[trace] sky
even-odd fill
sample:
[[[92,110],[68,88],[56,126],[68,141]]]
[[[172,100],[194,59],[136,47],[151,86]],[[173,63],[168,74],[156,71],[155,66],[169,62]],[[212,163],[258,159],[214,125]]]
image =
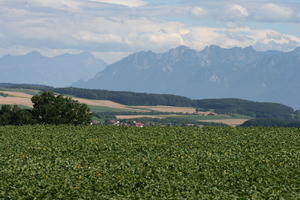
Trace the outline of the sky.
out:
[[[253,46],[256,50],[274,50],[289,51],[300,46],[300,0],[0,0],[0,55],[22,55],[32,51],[38,51],[45,56],[54,56],[66,53],[78,53],[87,51],[109,63],[114,62],[134,52],[150,50],[156,52],[163,52],[181,45],[200,50],[210,45],[218,45],[225,48]]]

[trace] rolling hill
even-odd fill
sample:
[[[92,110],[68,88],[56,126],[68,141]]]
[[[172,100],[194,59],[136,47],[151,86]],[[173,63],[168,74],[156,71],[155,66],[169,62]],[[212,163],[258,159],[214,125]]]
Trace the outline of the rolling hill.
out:
[[[299,111],[296,111],[292,108],[283,104],[263,102],[255,102],[247,100],[237,99],[207,99],[195,100],[180,96],[161,94],[135,93],[133,92],[122,92],[102,90],[73,88],[56,88],[40,85],[0,84],[0,92],[3,96],[0,95],[0,104],[6,104],[13,101],[11,100],[13,99],[7,100],[7,98],[17,98],[21,101],[26,101],[30,104],[30,95],[34,95],[39,91],[49,91],[70,96],[81,102],[89,105],[94,112],[98,112],[119,115],[152,115],[151,118],[154,115],[163,115],[167,114],[174,115],[186,115],[186,118],[197,120],[211,120],[210,122],[222,119],[230,120],[228,118],[234,119],[236,121],[238,119],[242,120],[252,118],[261,119],[270,119],[289,120],[300,119]],[[13,104],[21,104],[17,102]]]

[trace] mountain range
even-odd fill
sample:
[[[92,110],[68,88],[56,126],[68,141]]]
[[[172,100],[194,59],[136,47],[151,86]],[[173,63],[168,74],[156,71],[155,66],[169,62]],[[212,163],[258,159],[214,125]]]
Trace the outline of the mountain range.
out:
[[[35,51],[25,55],[19,56],[15,56],[7,55],[0,58],[0,71],[1,69],[0,78],[1,82],[18,83],[24,83],[41,84],[62,87],[68,86],[75,82],[79,80],[87,80],[91,78],[98,72],[104,69],[107,64],[103,61],[96,58],[91,54],[87,52],[75,55],[71,54],[64,54],[59,56],[53,57],[49,57],[43,56]]]
[[[108,65],[103,61],[86,52],[77,55],[65,54],[54,57],[45,57],[35,51],[22,56],[6,56],[0,57],[0,82],[38,84],[49,85],[57,87],[65,87],[70,86],[84,88],[154,93],[182,95],[194,99],[221,98],[239,98],[257,101],[276,102],[292,106],[298,109],[300,108],[300,81],[299,77],[300,71],[300,47],[290,52],[270,51],[257,51],[251,47],[241,48],[232,48],[228,49],[212,45],[200,51],[194,50],[184,46],[180,46],[163,53],[155,53],[151,51],[144,51],[135,53],[115,63]]]
[[[277,102],[287,104],[296,108],[300,108],[300,47],[290,52],[270,51],[257,51],[251,47],[241,48],[236,47],[227,49],[212,45],[200,51],[194,50],[184,46],[180,46],[163,53],[155,53],[151,51],[144,51],[133,54],[117,62],[107,66],[104,70],[98,73],[91,79],[87,81],[79,81],[73,84],[74,87],[127,91],[174,94],[185,96],[196,99],[213,98],[238,98],[249,99],[259,101],[266,101]]]

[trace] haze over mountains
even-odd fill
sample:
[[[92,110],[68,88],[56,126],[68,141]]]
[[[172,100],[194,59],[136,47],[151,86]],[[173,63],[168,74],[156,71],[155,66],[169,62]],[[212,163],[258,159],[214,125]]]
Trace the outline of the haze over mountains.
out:
[[[75,87],[98,89],[155,93],[163,93],[180,95],[196,99],[219,98],[240,98],[259,101],[277,102],[300,108],[300,48],[287,52],[272,51],[258,52],[251,47],[226,49],[215,46],[209,46],[201,51],[197,51],[184,46],[180,46],[163,53],[156,53],[149,51],[144,51],[133,54],[117,62],[107,66],[103,61],[86,52],[76,55],[66,54],[52,58],[43,56],[36,51],[23,56],[5,56],[0,58],[0,82],[40,84],[58,87],[66,87],[71,85]]]
[[[79,80],[87,80],[91,78],[98,72],[104,69],[106,65],[104,61],[97,59],[91,54],[86,52],[80,54],[74,55],[70,54],[66,54],[58,56],[52,58],[43,56],[36,52],[32,52],[22,56],[12,56],[8,55],[6,56],[0,57],[0,71],[1,69],[0,78],[1,82],[18,83],[28,83],[49,85],[59,87],[63,87],[68,86],[75,82]]]
[[[186,96],[192,98],[227,98],[231,97],[248,99],[260,101],[269,101],[283,103],[299,108],[300,106],[300,81],[299,77],[300,71],[300,47],[290,52],[269,51],[263,52],[256,51],[252,47],[224,49],[217,46],[210,46],[201,51],[196,51],[184,46],[181,46],[164,53],[156,53],[149,51],[138,52],[127,57],[109,66],[103,71],[99,72],[95,77],[87,81],[80,81],[73,84],[73,86],[85,88],[101,89],[142,92],[161,93],[166,93]]]

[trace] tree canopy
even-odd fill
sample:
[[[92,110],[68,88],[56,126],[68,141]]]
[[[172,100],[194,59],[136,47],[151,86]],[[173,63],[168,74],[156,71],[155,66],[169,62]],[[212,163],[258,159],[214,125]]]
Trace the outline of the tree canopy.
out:
[[[51,92],[43,92],[42,94],[33,96],[31,100],[32,100],[33,104],[33,109],[22,109],[15,105],[4,105],[0,106],[0,125],[20,125],[37,124],[35,123],[44,124],[50,124],[57,125],[62,124],[85,125],[90,123],[92,115],[88,106],[77,101],[69,97],[65,97],[62,95],[56,95]]]
[[[37,119],[39,123],[46,124],[56,124],[54,125],[62,124],[66,124],[83,125],[91,123],[91,114],[90,110],[87,105],[79,103],[79,102],[69,97],[65,97],[62,95],[55,95],[51,92],[44,92],[40,95],[36,95],[32,97],[33,106],[32,115]]]
[[[22,109],[15,105],[14,106],[8,105],[2,105],[0,111],[0,125],[18,125],[35,124],[36,122],[36,120],[34,119],[30,110]]]

